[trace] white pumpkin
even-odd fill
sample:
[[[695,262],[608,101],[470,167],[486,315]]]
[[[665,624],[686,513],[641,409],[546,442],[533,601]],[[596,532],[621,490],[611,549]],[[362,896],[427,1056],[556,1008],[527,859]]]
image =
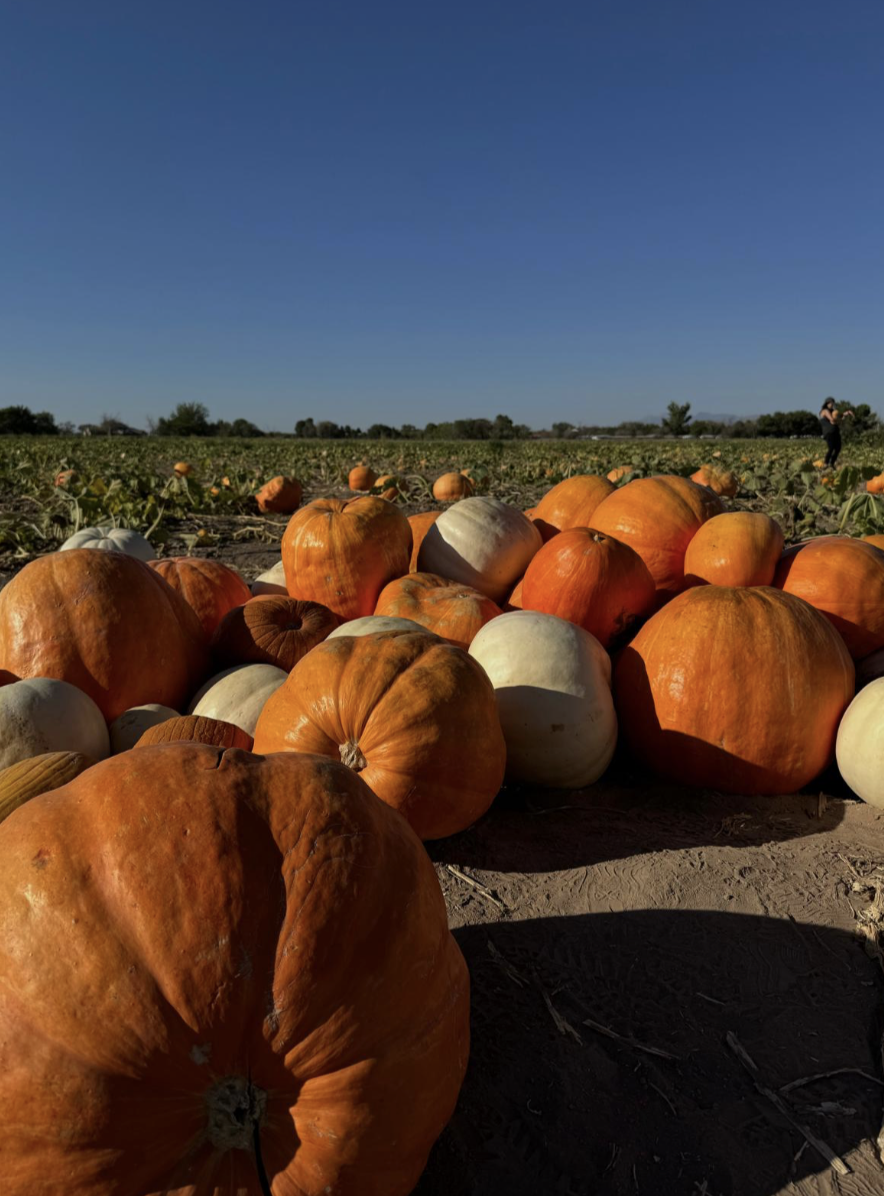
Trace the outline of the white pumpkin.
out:
[[[235,666],[215,675],[206,682],[193,698],[188,713],[225,721],[239,727],[253,737],[259,715],[267,700],[288,678],[288,672],[269,664],[247,664]]]
[[[72,684],[60,680],[47,678],[31,678],[17,681],[0,688],[0,769],[44,753],[58,751],[76,751],[97,761],[109,755],[109,736],[104,716],[91,698]]]
[[[179,717],[179,712],[162,704],[151,703],[128,709],[110,725],[110,746],[112,755],[131,749],[149,728],[170,719]]]
[[[854,698],[843,715],[837,734],[836,745],[837,764],[843,778],[855,794],[871,805],[884,809],[884,676],[869,682]]]
[[[390,616],[371,615],[354,619],[342,624],[329,634],[328,639],[345,636],[360,636],[389,631],[418,631],[436,636],[426,628],[414,621],[405,618]]]
[[[130,529],[116,528],[106,525],[95,527],[85,528],[71,536],[61,547],[60,551],[81,548],[88,548],[121,552],[146,562],[156,560],[156,553],[148,540],[137,532]]]
[[[517,610],[501,615],[484,626],[473,639],[468,651],[484,668],[495,688],[502,727],[507,746],[507,775],[510,780],[556,788],[578,788],[595,782],[604,772],[613,756],[617,738],[617,722],[611,691],[611,660],[596,638],[578,626],[554,616],[532,611]]]
[[[252,597],[267,594],[288,594],[282,560],[280,560],[275,566],[261,574],[250,584]]]
[[[426,533],[419,551],[418,570],[437,574],[478,590],[499,603],[510,593],[515,583],[523,576],[530,561],[543,544],[537,527],[521,510],[491,497],[471,497],[457,502],[443,512]]]

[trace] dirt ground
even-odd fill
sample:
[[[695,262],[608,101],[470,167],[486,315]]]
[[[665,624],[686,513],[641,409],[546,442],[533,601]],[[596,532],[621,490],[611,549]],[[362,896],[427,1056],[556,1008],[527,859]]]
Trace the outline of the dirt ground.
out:
[[[805,797],[744,799],[667,788],[631,772],[628,761],[618,760],[603,782],[578,793],[505,789],[486,818],[464,834],[429,846],[445,896],[452,930],[469,963],[472,980],[472,1046],[470,1066],[456,1113],[431,1156],[415,1196],[883,1196],[884,1170],[876,1144],[884,1118],[884,813],[849,799],[835,774]],[[230,540],[237,527],[211,523],[219,544],[198,554],[219,557],[251,579],[280,559],[277,543]],[[165,554],[192,551],[182,537],[194,528],[181,527]],[[20,563],[0,572],[4,582]]]

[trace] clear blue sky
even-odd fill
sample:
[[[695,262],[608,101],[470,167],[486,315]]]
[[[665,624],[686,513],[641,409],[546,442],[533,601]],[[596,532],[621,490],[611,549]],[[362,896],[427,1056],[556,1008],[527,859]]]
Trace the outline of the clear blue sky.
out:
[[[221,0],[35,0],[0,5],[0,404],[22,403],[78,422],[111,412],[139,425],[183,400],[205,401],[215,417],[244,416],[284,431],[305,414],[364,425],[506,412],[532,425],[657,416],[670,400],[691,401],[695,410],[741,413],[811,406],[830,393],[881,409],[884,368],[884,3],[880,0],[437,0],[266,0],[251,4]]]

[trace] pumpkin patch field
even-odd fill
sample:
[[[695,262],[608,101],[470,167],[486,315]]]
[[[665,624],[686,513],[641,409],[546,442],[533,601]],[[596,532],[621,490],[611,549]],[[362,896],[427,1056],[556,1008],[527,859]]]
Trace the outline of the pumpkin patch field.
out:
[[[3,1196],[622,1196],[867,1196],[884,1191],[884,497],[884,442],[849,441],[840,470],[825,472],[803,441],[538,441],[486,442],[43,438],[4,439],[0,468],[0,1186]]]

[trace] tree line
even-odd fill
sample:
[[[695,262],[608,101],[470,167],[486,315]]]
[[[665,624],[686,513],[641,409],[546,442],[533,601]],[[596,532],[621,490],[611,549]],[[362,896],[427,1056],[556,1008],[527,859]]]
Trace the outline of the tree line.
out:
[[[616,425],[577,425],[566,422],[554,422],[549,429],[534,431],[526,425],[515,423],[508,415],[500,414],[493,419],[473,418],[426,424],[422,429],[410,423],[397,427],[376,422],[365,429],[310,417],[297,420],[292,431],[267,433],[245,418],[212,421],[208,407],[200,403],[180,403],[170,415],[149,421],[151,434],[161,436],[185,436],[251,438],[288,435],[303,439],[471,440],[522,440],[530,438],[583,439],[594,436],[639,438],[705,436],[720,439],[813,437],[820,434],[819,415],[809,410],[768,413],[753,419],[735,421],[695,420],[691,414],[691,404],[671,402],[661,422],[624,421]],[[78,434],[102,436],[147,435],[143,430],[130,427],[115,416],[104,415],[97,424],[57,424],[51,412],[33,412],[25,406],[12,406],[0,409],[0,434]],[[879,420],[868,404],[850,405],[843,400],[836,405],[842,413],[850,407],[855,417],[841,424],[845,438],[880,429]]]

